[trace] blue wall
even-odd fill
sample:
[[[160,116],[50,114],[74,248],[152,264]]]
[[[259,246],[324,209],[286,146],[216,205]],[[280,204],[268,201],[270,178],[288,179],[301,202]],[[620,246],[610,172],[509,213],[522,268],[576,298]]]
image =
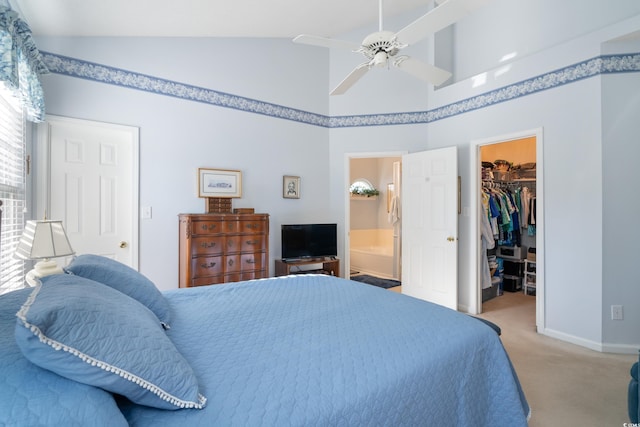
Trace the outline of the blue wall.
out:
[[[467,28],[496,29],[494,44],[477,46],[485,51],[481,59],[469,58],[470,64],[460,64],[460,80],[438,91],[394,70],[368,75],[345,96],[328,99],[327,92],[359,61],[348,52],[331,52],[278,39],[37,38],[37,43],[55,72],[44,79],[47,113],[140,127],[140,205],[153,207],[153,219],[140,221],[140,269],[163,289],[177,287],[177,213],[205,210],[194,189],[198,166],[243,170],[243,198],[234,201],[234,207],[249,207],[271,214],[271,259],[279,255],[279,224],[293,222],[338,221],[341,238],[345,230],[345,158],[349,153],[418,151],[457,145],[463,186],[463,207],[471,208],[472,141],[537,128],[544,128],[545,236],[545,333],[592,348],[629,351],[640,346],[640,313],[627,303],[624,322],[609,322],[609,305],[640,300],[639,287],[626,285],[636,278],[631,267],[619,269],[608,230],[619,218],[604,208],[613,204],[628,212],[637,212],[638,200],[619,191],[603,192],[615,184],[616,152],[627,149],[639,132],[632,119],[618,120],[619,115],[637,117],[640,107],[631,93],[621,99],[626,87],[638,87],[640,43],[636,40],[607,42],[640,29],[640,5],[635,1],[620,1],[605,14],[600,5],[590,4],[583,22],[569,20],[569,10],[553,11],[558,2],[517,0],[549,6],[535,16],[514,15],[502,0],[496,0],[486,14],[459,24],[459,41],[467,50],[472,41],[463,38]],[[499,37],[499,24],[508,20],[530,29],[554,24],[546,14],[563,12],[572,30],[553,37],[553,25],[540,39],[528,39],[523,53],[505,65],[497,55],[510,49],[512,40]],[[474,288],[473,217],[460,216],[460,307],[470,306]],[[302,176],[302,199],[281,198],[282,174]],[[638,235],[616,234],[616,248],[634,250]],[[432,55],[429,40],[413,47],[415,56],[428,60]],[[632,183],[640,181],[639,173],[630,171]],[[388,25],[402,25],[403,16]],[[606,276],[615,270],[615,281]],[[483,78],[465,76],[478,72]]]

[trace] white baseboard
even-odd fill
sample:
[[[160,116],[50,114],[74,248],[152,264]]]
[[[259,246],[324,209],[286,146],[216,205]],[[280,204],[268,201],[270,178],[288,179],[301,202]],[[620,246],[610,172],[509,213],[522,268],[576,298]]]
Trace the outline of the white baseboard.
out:
[[[468,314],[473,315],[479,314],[477,313],[472,313],[469,306],[465,304],[466,305],[462,305],[460,303],[457,307],[457,311]]]
[[[640,348],[640,344],[631,345],[623,344],[614,344],[604,343],[602,347],[603,347],[603,352],[611,353],[624,354],[630,354],[637,355]]]
[[[640,344],[612,344],[604,343],[588,340],[568,334],[550,329],[548,328],[538,332],[544,335],[596,351],[600,352],[622,354],[637,354],[640,348]]]

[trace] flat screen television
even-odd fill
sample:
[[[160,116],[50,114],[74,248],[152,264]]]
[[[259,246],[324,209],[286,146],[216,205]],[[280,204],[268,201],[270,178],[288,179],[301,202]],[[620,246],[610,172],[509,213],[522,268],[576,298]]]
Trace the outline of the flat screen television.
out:
[[[292,260],[308,258],[315,258],[337,256],[337,224],[283,224],[281,227],[281,236],[282,260]]]

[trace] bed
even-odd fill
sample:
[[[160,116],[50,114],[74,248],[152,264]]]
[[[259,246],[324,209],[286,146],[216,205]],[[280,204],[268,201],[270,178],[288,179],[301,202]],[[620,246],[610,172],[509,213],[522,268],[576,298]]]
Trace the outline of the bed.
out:
[[[64,274],[44,278],[39,286],[0,295],[0,425],[209,426],[379,426],[526,426],[530,409],[506,352],[494,330],[474,318],[434,304],[358,282],[322,275],[298,275],[160,292],[147,279],[125,266],[100,257],[83,255],[75,259]]]

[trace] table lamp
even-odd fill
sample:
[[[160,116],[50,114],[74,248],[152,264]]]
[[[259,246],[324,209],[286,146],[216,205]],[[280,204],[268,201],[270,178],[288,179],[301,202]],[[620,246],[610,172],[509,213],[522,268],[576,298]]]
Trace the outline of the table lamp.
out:
[[[62,274],[63,271],[52,258],[72,255],[75,253],[72,249],[61,221],[51,220],[27,221],[25,228],[17,247],[14,256],[21,259],[28,260],[40,260],[35,265],[33,269],[26,274],[25,279],[30,286],[35,286],[39,278],[54,274]]]

